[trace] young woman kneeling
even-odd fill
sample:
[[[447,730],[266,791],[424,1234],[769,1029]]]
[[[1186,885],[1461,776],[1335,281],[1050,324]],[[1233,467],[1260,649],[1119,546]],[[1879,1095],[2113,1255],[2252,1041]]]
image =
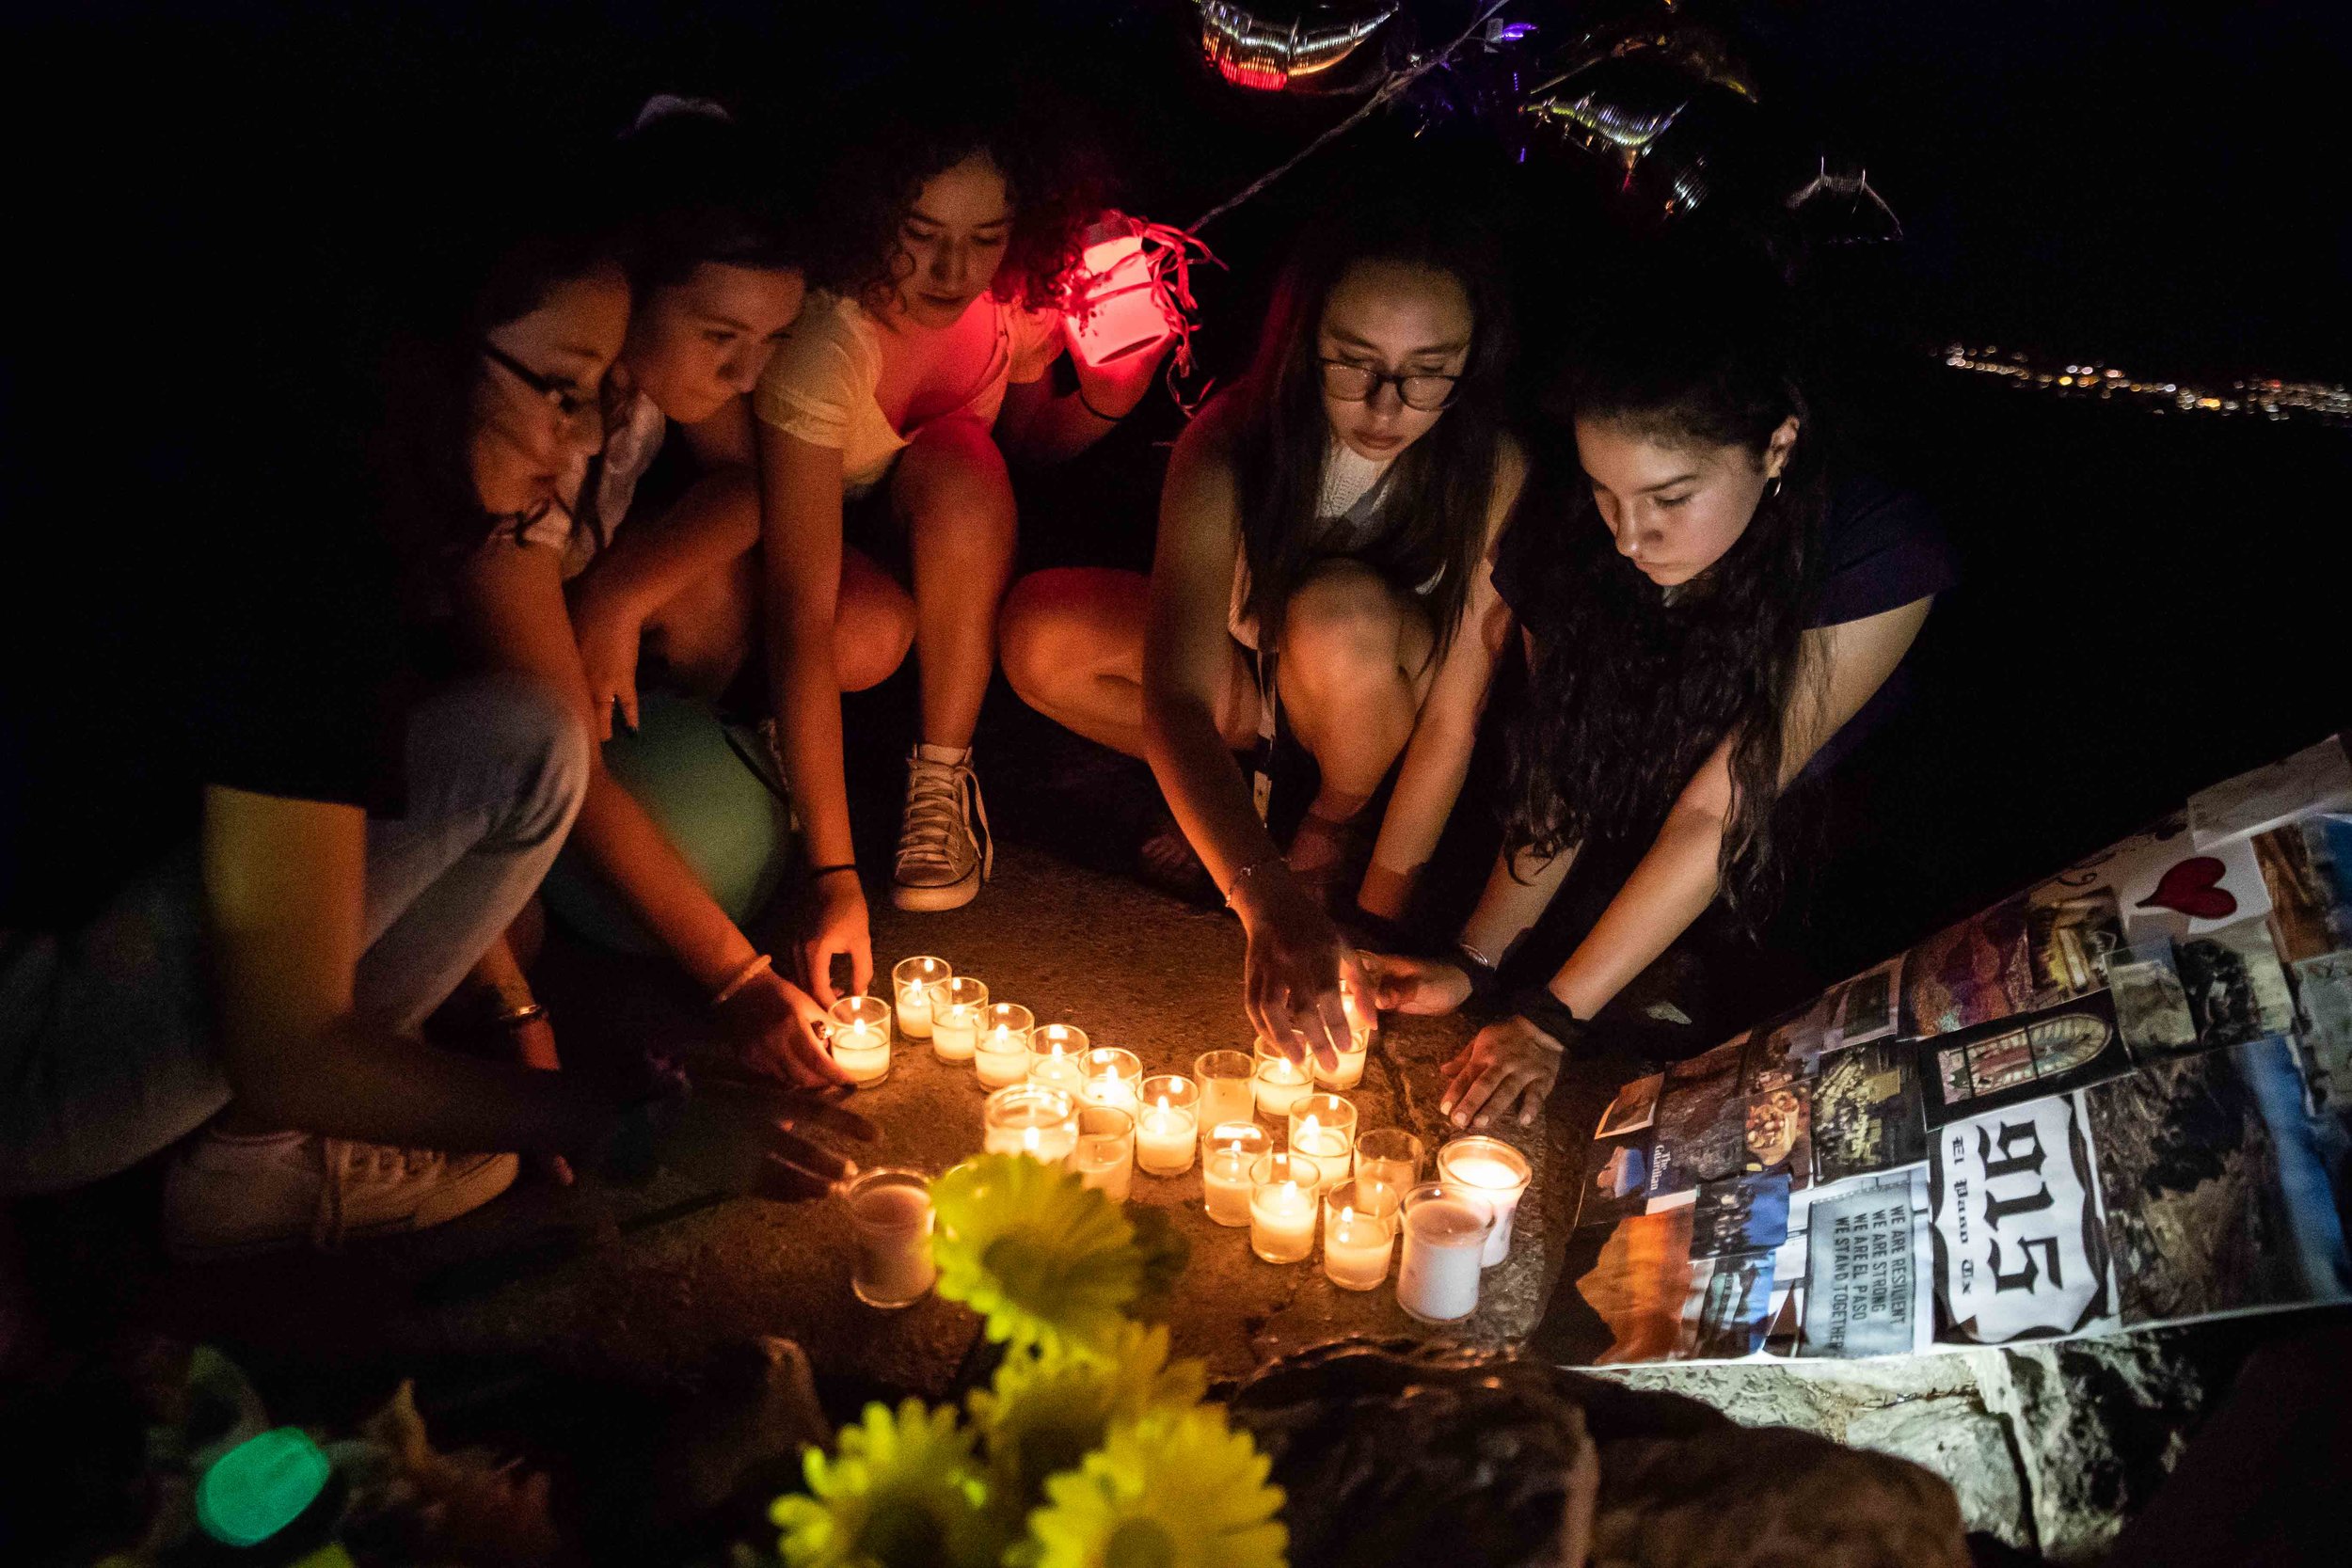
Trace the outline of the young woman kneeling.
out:
[[[1250,1014],[1266,1039],[1288,1043],[1300,1029],[1317,1045],[1343,1029],[1338,991],[1350,953],[1324,905],[1368,804],[1401,754],[1404,758],[1359,892],[1366,910],[1397,915],[1460,790],[1506,620],[1491,578],[1494,551],[1519,488],[1523,465],[1500,416],[1509,331],[1492,253],[1455,214],[1364,204],[1307,230],[1279,289],[1248,375],[1207,408],[1178,442],[1167,478],[1152,576],[1064,568],[1025,578],[1008,602],[1003,639],[1008,677],[1029,704],[1084,736],[1149,760],[1184,832],[1249,931],[1246,983]],[[1262,764],[1279,728],[1294,734],[1321,768],[1321,787],[1285,861],[1232,752],[1259,745]]]
[[[1873,481],[1831,470],[1793,370],[1784,303],[1774,284],[1691,261],[1644,275],[1660,309],[1613,314],[1581,345],[1565,388],[1592,504],[1524,518],[1505,544],[1495,581],[1519,622],[1530,675],[1529,710],[1512,735],[1507,845],[1450,961],[1368,956],[1381,1006],[1411,1012],[1448,1012],[1483,990],[1552,901],[1582,849],[1647,841],[1637,865],[1549,982],[1510,994],[1506,1012],[1452,1063],[1442,1106],[1460,1126],[1534,1118],[1584,1024],[1718,900],[1752,922],[1770,903],[1788,868],[1775,807],[1803,772],[1825,768],[1887,710],[1892,677],[1953,573],[1940,532],[1916,502]]]

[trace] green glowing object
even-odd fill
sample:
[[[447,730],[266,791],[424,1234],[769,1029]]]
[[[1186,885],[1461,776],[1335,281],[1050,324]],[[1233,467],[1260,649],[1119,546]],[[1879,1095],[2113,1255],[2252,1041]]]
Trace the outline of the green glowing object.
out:
[[[266,1432],[228,1451],[207,1469],[195,1493],[198,1522],[208,1537],[232,1547],[250,1547],[266,1540],[294,1521],[322,1492],[331,1474],[331,1462],[313,1440],[298,1428],[288,1426]]]

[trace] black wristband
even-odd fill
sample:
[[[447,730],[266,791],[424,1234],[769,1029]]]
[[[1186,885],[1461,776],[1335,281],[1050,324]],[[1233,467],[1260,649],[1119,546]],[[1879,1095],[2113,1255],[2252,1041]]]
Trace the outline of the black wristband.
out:
[[[1524,1020],[1559,1044],[1565,1051],[1573,1047],[1583,1032],[1583,1022],[1546,987],[1533,986],[1513,992],[1506,1005],[1510,1014]]]
[[[827,876],[845,872],[855,873],[857,869],[855,863],[844,863],[811,868],[808,873],[809,879],[813,881]]]
[[[1461,967],[1469,980],[1470,988],[1470,1006],[1480,1008],[1489,1008],[1497,1004],[1502,995],[1499,970],[1473,954],[1465,945],[1457,944],[1452,960]]]

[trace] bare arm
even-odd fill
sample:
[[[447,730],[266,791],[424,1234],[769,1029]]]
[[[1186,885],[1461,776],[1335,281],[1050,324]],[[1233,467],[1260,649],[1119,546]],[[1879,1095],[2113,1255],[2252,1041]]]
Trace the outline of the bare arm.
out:
[[[1590,1019],[1694,921],[1718,892],[1718,865],[1724,832],[1734,806],[1729,738],[1714,751],[1676,801],[1658,837],[1590,932],[1549,984],[1551,991],[1581,1019]],[[1780,782],[1786,785],[1889,677],[1923,626],[1932,600],[1922,599],[1872,617],[1805,633],[1806,663],[1825,677],[1797,702],[1788,718]]]
[[[707,993],[716,990],[741,971],[755,952],[640,803],[603,768],[600,756],[593,752],[590,784],[574,830],[575,838],[629,909]],[[555,553],[542,546],[498,546],[476,552],[459,578],[461,619],[493,664],[538,675],[561,692],[596,734],[580,655],[573,637]]]
[[[1486,545],[1464,604],[1463,622],[1422,704],[1359,893],[1359,903],[1368,911],[1392,920],[1401,918],[1414,883],[1435,848],[1464,784],[1499,657],[1511,626],[1511,615],[1492,585],[1493,555],[1524,478],[1524,465],[1515,447],[1506,445],[1498,467],[1496,491],[1487,522]]]
[[[364,816],[358,809],[213,786],[206,790],[201,838],[203,890],[225,1066],[242,1109],[262,1123],[368,1141],[474,1151],[518,1149],[549,1154],[596,1150],[612,1135],[618,1115],[577,1078],[439,1052],[357,1018],[353,984],[362,943],[365,865]]]
[[[1061,396],[1053,395],[1050,377],[1009,386],[995,429],[1007,454],[1024,465],[1043,466],[1072,458],[1099,440],[1137,406],[1149,390],[1173,337],[1154,348],[1138,351],[1101,369],[1090,368],[1073,355],[1072,360],[1079,389]]]

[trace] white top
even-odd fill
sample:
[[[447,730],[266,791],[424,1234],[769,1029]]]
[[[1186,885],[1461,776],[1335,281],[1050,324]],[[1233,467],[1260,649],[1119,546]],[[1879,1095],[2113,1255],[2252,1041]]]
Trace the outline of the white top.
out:
[[[860,497],[878,483],[922,426],[902,433],[894,427],[876,398],[883,365],[879,325],[855,300],[820,292],[813,295],[764,372],[754,400],[759,419],[814,445],[842,451],[845,495]],[[1062,347],[1060,317],[1052,311],[1030,310],[988,295],[977,303],[993,310],[996,329],[989,363],[980,372],[975,392],[961,405],[935,419],[968,414],[993,426],[1009,384],[1041,380]]]
[[[628,515],[637,486],[662,447],[668,420],[649,396],[639,389],[605,401],[603,447],[596,455],[580,459],[560,487],[561,504],[551,507],[516,532],[517,543],[552,547],[562,559],[562,575],[567,581],[582,573]]]
[[[1387,494],[1381,483],[1395,460],[1367,459],[1334,437],[1327,454],[1317,507],[1317,524],[1327,553],[1344,555],[1361,546],[1373,538]],[[1248,612],[1249,582],[1246,552],[1237,549],[1228,626],[1232,637],[1253,651],[1257,649],[1258,620]],[[1418,591],[1424,594],[1436,583],[1434,578]]]

